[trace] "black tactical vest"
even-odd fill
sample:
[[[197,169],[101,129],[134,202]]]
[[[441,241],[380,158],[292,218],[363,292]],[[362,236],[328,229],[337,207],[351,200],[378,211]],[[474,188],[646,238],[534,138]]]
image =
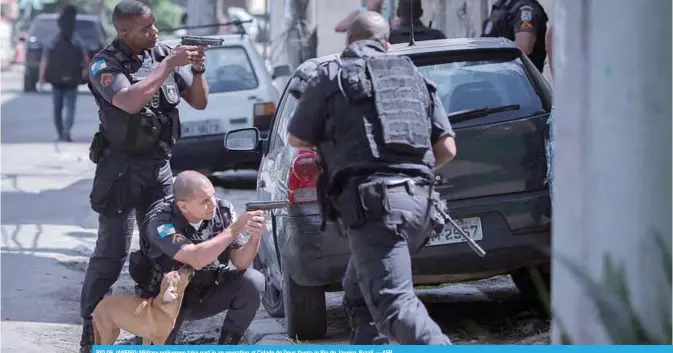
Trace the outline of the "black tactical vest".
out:
[[[195,272],[187,290],[188,293],[193,291],[198,295],[217,281],[220,268],[227,265],[229,261],[229,256],[228,251],[224,251],[214,262]],[[190,229],[190,232],[184,231],[184,235],[194,244],[198,244],[208,240],[215,236],[231,225],[233,221],[233,216],[231,210],[222,203],[218,201],[218,208],[216,216],[213,220],[208,222],[214,222],[211,229],[208,237],[196,237],[196,231]],[[148,287],[150,292],[157,292],[164,274],[173,270],[179,269],[183,264],[166,255],[162,255],[152,260],[154,268],[158,273],[152,276],[151,281]],[[150,217],[158,212],[172,212],[174,198],[170,196],[164,199],[162,205],[151,209],[147,217]],[[149,253],[149,244],[145,242],[140,242],[146,255]],[[177,230],[182,233],[183,229]]]
[[[159,151],[166,153],[170,148],[180,137],[180,124],[177,106],[180,102],[180,95],[173,73],[168,76],[161,88],[143,108],[139,113],[131,115],[105,101],[89,86],[100,108],[99,115],[101,122],[101,131],[113,150],[121,151],[131,155],[150,156]],[[138,64],[120,50],[111,46],[104,49],[110,55],[121,64],[123,73],[131,84],[139,83],[158,67],[159,63],[155,58],[168,56],[166,49],[157,44],[150,56],[146,57],[140,68],[134,73],[134,69]]]
[[[435,163],[431,143],[431,122],[430,117],[432,107],[429,93],[424,81],[409,58],[404,56],[382,54],[365,57],[349,57],[343,54],[338,77],[339,90],[346,102],[338,116],[330,117],[327,122],[327,142],[320,144],[320,149],[329,172],[332,186],[340,184],[345,177],[380,172],[393,171],[395,165],[415,165],[431,174]]]

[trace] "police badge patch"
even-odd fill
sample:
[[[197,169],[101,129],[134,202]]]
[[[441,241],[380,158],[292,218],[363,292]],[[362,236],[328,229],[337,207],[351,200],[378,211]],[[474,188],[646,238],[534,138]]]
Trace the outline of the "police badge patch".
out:
[[[521,9],[521,21],[525,22],[529,22],[532,21],[532,8],[529,6],[523,6]]]
[[[178,96],[177,89],[175,85],[168,85],[166,88],[167,97],[169,101],[169,102],[173,103],[177,102],[178,98]]]

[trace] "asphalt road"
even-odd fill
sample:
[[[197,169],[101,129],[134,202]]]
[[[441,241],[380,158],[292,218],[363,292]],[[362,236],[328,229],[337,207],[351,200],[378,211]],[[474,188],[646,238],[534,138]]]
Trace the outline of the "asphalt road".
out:
[[[85,86],[80,87],[72,143],[55,142],[56,135],[52,120],[51,92],[22,94],[20,70],[3,74],[0,83],[2,108],[0,113],[2,188],[1,200],[2,246],[1,266],[2,316],[2,351],[41,352],[48,346],[52,352],[73,352],[79,340],[79,293],[87,261],[95,243],[97,219],[87,202],[95,166],[87,158],[90,139],[98,124],[97,109]],[[549,323],[534,312],[529,303],[522,300],[508,277],[500,276],[488,280],[421,289],[419,293],[432,315],[456,343],[471,344],[548,344]],[[219,196],[228,199],[240,208],[244,202],[255,197],[254,186],[255,171],[228,173],[214,180]],[[283,320],[270,318],[261,308],[257,318],[248,332],[247,339],[249,343],[265,344],[296,343],[284,336]],[[182,342],[186,344],[212,344],[222,321],[222,314],[214,318],[188,323],[183,328]],[[327,339],[310,343],[347,343],[346,323],[340,306],[341,293],[330,293],[327,297],[329,316],[329,329]],[[114,288],[115,292],[129,292],[133,286],[126,270]],[[118,343],[129,343],[129,335],[122,334]]]

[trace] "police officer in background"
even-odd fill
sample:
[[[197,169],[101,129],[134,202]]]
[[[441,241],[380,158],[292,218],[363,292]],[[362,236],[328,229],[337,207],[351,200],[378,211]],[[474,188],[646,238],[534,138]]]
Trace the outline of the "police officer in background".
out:
[[[482,31],[482,37],[504,37],[514,41],[529,58],[540,72],[543,72],[546,55],[546,48],[545,41],[548,17],[542,6],[535,0],[498,0],[493,6],[489,18],[484,21]]]
[[[441,39],[446,39],[446,35],[440,30],[427,27],[420,20],[423,14],[422,0],[399,0],[397,10],[397,15],[399,18],[399,24],[392,29],[390,35],[390,44],[405,43],[409,43],[412,31],[412,23],[413,25],[414,40],[419,41]]]
[[[289,143],[296,148],[318,148],[323,169],[322,176],[328,175],[327,186],[320,181],[319,190],[327,190],[320,197],[323,217],[342,224],[349,241],[351,255],[343,281],[344,305],[352,329],[350,340],[351,344],[388,344],[391,337],[401,344],[450,344],[450,340],[429,316],[427,310],[414,293],[411,268],[411,253],[420,249],[431,232],[429,195],[436,168],[450,161],[456,154],[454,135],[445,110],[436,96],[436,86],[422,77],[408,57],[388,55],[390,29],[386,20],[377,12],[364,12],[355,18],[348,31],[348,46],[336,60],[321,64],[302,95],[288,128],[290,134]],[[326,196],[329,200],[330,207],[324,207]]]
[[[93,140],[90,151],[90,158],[97,166],[90,198],[92,209],[99,214],[98,238],[86,272],[81,294],[81,315],[84,321],[80,352],[90,352],[93,338],[91,315],[95,307],[118,278],[128,253],[132,238],[134,217],[141,223],[149,205],[171,193],[172,173],[169,163],[171,147],[181,135],[177,106],[182,96],[194,109],[206,109],[208,89],[203,75],[205,52],[203,48],[179,46],[173,50],[165,45],[157,43],[158,33],[150,8],[137,0],[122,0],[114,7],[112,19],[118,35],[111,44],[93,57],[90,64],[89,87],[99,108],[100,127]]]
[[[219,345],[234,345],[239,343],[243,334],[253,320],[260,303],[260,294],[265,290],[265,279],[263,274],[249,267],[257,254],[261,236],[266,230],[264,211],[245,212],[238,219],[231,203],[216,198],[212,183],[203,175],[194,171],[185,171],[176,176],[172,195],[152,205],[146,217],[140,251],[132,253],[130,259],[130,273],[135,280],[142,285],[146,297],[154,297],[158,294],[163,275],[186,264],[192,266],[196,271],[185,292],[181,309],[166,344],[174,344],[178,332],[183,321],[205,319],[227,310],[218,341]],[[231,260],[232,267],[228,265]]]

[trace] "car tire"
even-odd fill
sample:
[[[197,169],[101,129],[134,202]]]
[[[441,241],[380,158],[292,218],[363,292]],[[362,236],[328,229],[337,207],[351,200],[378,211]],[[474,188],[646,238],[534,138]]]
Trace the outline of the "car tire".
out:
[[[294,282],[288,273],[283,272],[283,289],[282,294],[284,301],[287,334],[291,339],[304,340],[311,340],[323,338],[327,330],[327,312],[325,298],[325,290],[321,287],[309,287],[301,286]]]
[[[253,267],[265,275],[265,290],[262,296],[262,304],[264,308],[271,317],[278,318],[282,318],[285,316],[284,301],[282,291],[275,286],[267,274],[268,271],[264,271],[264,267],[258,255],[254,258]]]
[[[551,276],[549,266],[538,265],[531,268],[521,268],[509,274],[512,280],[521,293],[525,300],[529,300],[534,303],[535,307],[542,313],[549,314],[546,309],[549,299],[551,284]],[[535,269],[540,276],[542,283],[546,292],[546,298],[544,293],[540,293],[537,287],[534,279],[531,273],[531,269]]]
[[[31,71],[33,70],[25,70],[24,74],[23,85],[23,91],[26,92],[33,92],[37,91],[37,79],[36,75]]]

